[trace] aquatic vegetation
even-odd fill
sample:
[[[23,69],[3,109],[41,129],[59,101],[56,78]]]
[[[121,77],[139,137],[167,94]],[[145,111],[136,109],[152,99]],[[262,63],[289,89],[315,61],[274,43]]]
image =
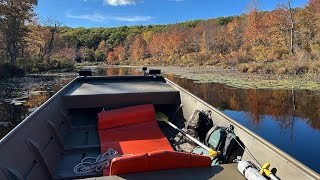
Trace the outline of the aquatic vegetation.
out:
[[[190,79],[195,81],[195,83],[219,83],[236,88],[249,89],[290,89],[299,90],[303,89],[308,90],[320,90],[320,84],[316,82],[309,81],[291,80],[274,80],[258,79],[238,78],[230,77],[214,74],[204,74],[184,73],[180,73],[182,74],[177,73],[180,77]]]
[[[0,81],[0,99],[1,103],[4,103],[16,106],[30,106],[28,102],[30,101],[29,99],[33,97],[46,96],[46,98],[40,101],[41,103],[45,101],[49,92],[52,95],[59,89],[62,87],[62,83],[57,83],[58,80],[64,84],[70,81],[70,79],[75,77],[75,74],[65,73],[60,74],[40,75],[30,75],[26,77],[18,78],[12,78]]]
[[[0,128],[1,126],[4,127],[8,127],[6,126],[11,125],[11,122],[7,122],[1,121],[0,124]]]

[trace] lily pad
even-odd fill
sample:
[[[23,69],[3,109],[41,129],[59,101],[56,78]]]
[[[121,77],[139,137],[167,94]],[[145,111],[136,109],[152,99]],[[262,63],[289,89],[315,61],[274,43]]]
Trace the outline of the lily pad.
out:
[[[23,105],[23,103],[27,102],[25,101],[21,101],[13,99],[9,104],[11,104],[17,106]]]
[[[192,80],[196,83],[219,83],[227,85],[232,87],[246,89],[292,89],[297,90],[301,89],[312,90],[320,90],[320,84],[315,82],[305,81],[291,80],[293,81],[283,80],[256,80],[236,78],[226,77],[220,75],[210,74],[198,74],[196,75],[192,73],[186,73],[181,76],[180,77]]]
[[[29,112],[31,113],[38,109],[40,107],[36,107],[28,109]]]
[[[0,124],[0,126],[4,126],[5,127],[11,124],[12,123],[8,122],[1,121]]]
[[[2,100],[7,103],[11,103],[12,101],[12,99],[4,99],[6,100]]]

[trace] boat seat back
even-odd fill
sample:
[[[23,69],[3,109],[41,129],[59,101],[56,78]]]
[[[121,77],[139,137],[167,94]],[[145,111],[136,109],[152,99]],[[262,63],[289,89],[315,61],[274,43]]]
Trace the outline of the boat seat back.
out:
[[[101,130],[107,129],[124,126],[134,124],[145,122],[155,121],[155,112],[152,104],[148,104],[146,105],[142,105],[123,108],[102,112],[98,114],[98,129]]]
[[[162,132],[159,127],[155,118],[155,112],[152,104],[148,104],[146,105],[142,105],[130,107],[122,108],[114,110],[99,113],[98,118],[98,130],[100,142],[101,149],[101,153],[105,152],[110,148],[117,151],[121,155],[128,155],[126,154],[135,155],[131,157],[136,158],[141,157],[137,155],[139,155],[151,152],[162,150],[169,151],[174,151],[170,144],[168,140]],[[102,173],[106,176],[110,174],[110,168],[105,168]],[[134,161],[135,164],[140,161]]]
[[[110,148],[111,148],[117,151],[121,154],[138,154],[150,152],[160,150],[169,150],[174,151],[167,139],[158,127],[157,122],[144,122],[146,123],[141,123],[109,129],[100,131],[99,134],[100,139],[101,153],[105,152]]]
[[[211,165],[211,160],[208,156],[203,156],[187,153],[178,152],[170,151],[156,151],[154,152],[147,153],[128,156],[118,157],[113,159],[111,163],[110,170],[110,175],[115,175],[132,173],[143,172],[162,170],[171,169],[185,168],[200,167],[207,167]]]

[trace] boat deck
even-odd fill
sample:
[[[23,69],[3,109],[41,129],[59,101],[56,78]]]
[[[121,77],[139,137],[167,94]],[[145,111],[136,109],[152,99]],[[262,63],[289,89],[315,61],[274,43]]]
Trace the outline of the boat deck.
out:
[[[165,83],[151,82],[142,82],[144,81],[136,82],[109,82],[95,81],[93,82],[87,82],[79,83],[73,87],[70,91],[65,94],[68,96],[93,95],[102,94],[117,94],[136,93],[140,93],[161,92],[177,92],[171,86]]]
[[[148,104],[148,103],[156,105],[161,104],[180,104],[180,97],[178,91],[162,81],[147,80],[124,81],[100,80],[98,79],[93,81],[85,81],[85,80],[77,82],[69,91],[65,93],[63,97],[64,99],[63,103],[64,107],[69,109],[76,108],[89,108],[102,107],[106,105],[111,106],[127,105],[140,104]]]
[[[219,165],[207,168],[178,169],[174,170],[166,170],[150,172],[143,173],[131,174],[115,176],[109,176],[101,177],[87,178],[84,180],[107,180],[132,179],[151,180],[176,179],[182,179],[186,180],[191,179],[189,180],[200,179],[205,179],[224,180],[228,179],[237,180],[242,180],[246,179],[239,173],[237,169],[236,164],[222,164],[224,165]]]

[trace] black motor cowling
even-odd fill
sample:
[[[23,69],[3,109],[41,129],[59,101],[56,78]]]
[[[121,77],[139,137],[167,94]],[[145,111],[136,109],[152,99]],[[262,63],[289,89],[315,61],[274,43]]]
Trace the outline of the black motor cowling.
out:
[[[161,75],[161,70],[159,69],[150,69],[149,72],[150,75]]]
[[[92,74],[93,74],[91,69],[83,69],[79,71],[79,76],[84,76],[84,77],[88,76],[92,76]]]

